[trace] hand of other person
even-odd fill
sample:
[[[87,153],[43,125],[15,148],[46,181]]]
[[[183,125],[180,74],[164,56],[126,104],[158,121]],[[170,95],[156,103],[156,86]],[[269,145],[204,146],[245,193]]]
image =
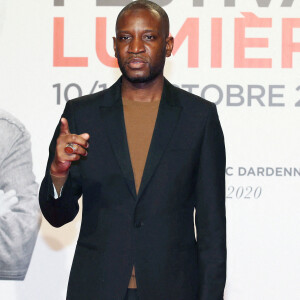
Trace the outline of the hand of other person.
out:
[[[51,175],[59,177],[63,177],[67,175],[72,161],[77,161],[83,156],[87,156],[88,153],[86,149],[88,148],[89,144],[88,145],[89,134],[85,133],[78,135],[70,133],[68,122],[66,118],[62,118],[61,120],[60,133],[57,139],[55,156],[53,161],[51,165],[50,171]],[[74,150],[72,154],[68,154],[65,150],[65,147],[69,144],[73,144]]]
[[[2,216],[9,212],[14,205],[18,203],[19,200],[18,199],[16,195],[16,191],[14,190],[10,190],[7,192],[6,193],[2,190],[0,190],[0,216]]]

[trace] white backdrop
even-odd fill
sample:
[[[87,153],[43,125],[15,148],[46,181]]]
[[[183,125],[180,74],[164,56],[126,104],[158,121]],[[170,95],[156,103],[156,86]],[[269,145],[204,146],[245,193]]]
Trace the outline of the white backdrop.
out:
[[[220,118],[224,133],[227,153],[227,214],[228,266],[225,300],[300,300],[300,150],[300,20],[299,16],[300,0],[255,0],[241,1],[227,0],[193,1],[165,0],[156,2],[162,4],[168,13],[171,21],[171,32],[175,39],[176,46],[174,55],[167,61],[165,75],[171,82],[217,103]],[[65,100],[100,90],[111,85],[120,75],[113,58],[112,42],[115,20],[121,6],[105,6],[105,3],[123,3],[127,1],[66,0],[38,1],[0,0],[0,61],[1,87],[0,106],[13,114],[23,122],[31,134],[34,169],[38,183],[42,180],[48,154],[48,146],[65,104]],[[56,300],[65,299],[68,277],[80,224],[80,214],[75,221],[59,229],[53,228],[43,220],[41,228],[28,273],[24,282],[0,281],[0,298],[6,300]]]

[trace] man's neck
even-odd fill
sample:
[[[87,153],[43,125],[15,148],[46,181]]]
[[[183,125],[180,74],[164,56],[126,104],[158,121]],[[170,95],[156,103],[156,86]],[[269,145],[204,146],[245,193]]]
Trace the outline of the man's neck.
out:
[[[161,99],[162,91],[163,91],[164,79],[163,75],[156,77],[153,81],[151,81],[144,83],[132,83],[127,80],[123,75],[122,80],[122,97],[125,99],[133,101],[149,102],[158,101]]]

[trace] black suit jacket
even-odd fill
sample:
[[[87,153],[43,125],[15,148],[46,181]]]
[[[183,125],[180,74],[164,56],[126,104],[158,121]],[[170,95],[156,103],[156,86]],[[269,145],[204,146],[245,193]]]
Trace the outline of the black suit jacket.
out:
[[[78,198],[83,195],[83,210],[81,227],[69,279],[67,300],[124,300],[133,265],[135,266],[139,300],[222,300],[226,278],[226,227],[225,204],[225,152],[224,139],[215,104],[173,86],[165,79],[162,97],[138,195],[135,190],[134,179],[127,142],[121,95],[121,77],[114,85],[104,91],[67,102],[63,115],[68,119],[71,132],[78,134],[86,132],[90,134],[90,144],[88,156],[73,164],[61,195],[57,200],[53,198],[53,189],[49,169],[54,156],[56,142],[59,132],[59,124],[51,141],[46,173],[40,188],[40,205],[44,216],[53,226],[58,227],[72,221],[78,212]],[[194,208],[196,208],[195,222],[197,231],[197,241],[195,240],[193,216]]]

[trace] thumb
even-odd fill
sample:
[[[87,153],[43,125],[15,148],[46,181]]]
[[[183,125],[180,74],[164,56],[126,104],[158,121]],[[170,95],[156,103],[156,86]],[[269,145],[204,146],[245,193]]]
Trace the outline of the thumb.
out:
[[[61,118],[60,134],[70,134],[68,122],[66,118]]]
[[[81,137],[87,141],[89,138],[90,137],[88,133],[84,133],[79,135],[81,136]]]

